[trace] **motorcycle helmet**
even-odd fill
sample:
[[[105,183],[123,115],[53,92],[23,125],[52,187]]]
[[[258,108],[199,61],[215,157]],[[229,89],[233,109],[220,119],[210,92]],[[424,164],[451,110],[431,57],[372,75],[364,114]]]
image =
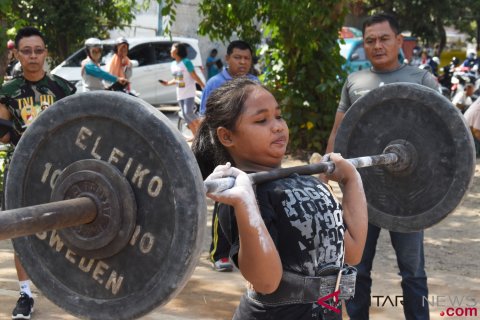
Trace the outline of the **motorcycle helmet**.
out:
[[[475,59],[476,57],[476,51],[470,50],[468,50],[467,54],[467,58],[471,59]]]
[[[88,38],[85,42],[85,48],[87,55],[87,56],[91,58],[90,50],[94,48],[102,48],[102,42],[100,39],[96,38]]]
[[[117,49],[120,44],[127,44],[127,48],[129,47],[129,43],[127,39],[124,37],[120,37],[118,38],[117,38],[115,42],[114,53],[117,53]]]
[[[96,48],[102,48],[102,41],[100,39],[91,37],[93,38],[88,38],[85,42],[85,46],[87,49]]]
[[[7,49],[11,50],[15,48],[15,44],[13,40],[8,40],[7,45]]]
[[[456,57],[452,57],[451,64],[455,65],[453,66],[458,66],[460,64],[460,60]]]

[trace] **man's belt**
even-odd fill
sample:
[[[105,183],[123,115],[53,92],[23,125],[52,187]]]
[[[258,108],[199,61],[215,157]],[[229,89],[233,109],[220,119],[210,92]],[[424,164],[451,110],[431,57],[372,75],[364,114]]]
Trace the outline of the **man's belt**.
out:
[[[280,284],[276,291],[271,294],[260,294],[249,288],[247,294],[248,298],[256,302],[264,305],[275,306],[293,304],[300,304],[315,303],[321,298],[333,293],[337,284],[338,274],[326,276],[313,277],[300,275],[284,270]],[[355,290],[355,285],[357,270],[353,267],[349,266],[342,269],[339,287],[340,292],[339,297],[340,300],[347,300],[354,296]]]

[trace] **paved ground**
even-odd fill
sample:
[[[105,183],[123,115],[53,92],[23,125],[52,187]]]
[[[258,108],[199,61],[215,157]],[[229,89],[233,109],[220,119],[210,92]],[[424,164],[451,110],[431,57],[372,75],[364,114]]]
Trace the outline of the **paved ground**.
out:
[[[431,320],[446,318],[451,319],[479,319],[480,317],[441,317],[441,312],[450,308],[458,314],[474,311],[480,313],[480,278],[478,274],[480,258],[480,163],[477,162],[476,176],[472,187],[462,205],[452,214],[439,224],[425,231],[425,244],[427,271],[429,278]],[[203,254],[193,275],[182,292],[165,306],[155,310],[141,319],[164,319],[168,320],[187,319],[230,319],[244,289],[244,282],[238,271],[227,273],[214,272],[207,261],[207,250],[210,239],[206,237]],[[374,266],[371,319],[376,320],[393,319],[404,319],[401,306],[395,304],[395,296],[401,295],[400,284],[393,251],[390,246],[387,232],[382,232]],[[18,295],[18,289],[13,262],[13,255],[10,241],[0,241],[0,319],[8,319]],[[34,287],[36,307],[33,319],[76,319],[51,303]],[[288,161],[286,165],[299,165],[299,161]],[[210,228],[210,222],[206,227],[208,235]]]

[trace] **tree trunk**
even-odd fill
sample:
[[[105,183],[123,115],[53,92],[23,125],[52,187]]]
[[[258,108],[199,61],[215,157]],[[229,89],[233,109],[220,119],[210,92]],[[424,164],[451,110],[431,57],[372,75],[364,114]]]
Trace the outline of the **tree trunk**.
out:
[[[477,32],[475,33],[477,33],[476,38],[476,51],[478,52],[480,49],[480,19],[476,19]]]
[[[437,19],[436,21],[437,29],[440,38],[438,54],[439,57],[439,59],[442,52],[446,45],[446,32],[442,22],[440,19]]]

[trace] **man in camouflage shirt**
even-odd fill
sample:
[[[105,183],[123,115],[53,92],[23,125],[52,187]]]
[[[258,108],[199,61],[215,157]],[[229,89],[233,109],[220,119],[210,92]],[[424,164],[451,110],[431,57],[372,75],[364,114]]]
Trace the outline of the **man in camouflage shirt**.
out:
[[[15,53],[22,66],[23,74],[4,84],[0,89],[0,119],[11,121],[12,128],[5,133],[6,129],[0,130],[0,141],[4,143],[9,143],[16,144],[21,134],[42,110],[51,105],[56,101],[75,92],[76,88],[70,83],[64,79],[54,75],[49,74],[44,71],[44,65],[47,54],[43,35],[35,28],[27,27],[20,30],[17,35],[15,41]],[[5,121],[1,123],[5,126],[10,126]]]
[[[19,30],[15,38],[15,45],[14,52],[16,57],[21,63],[23,74],[4,84],[0,89],[0,142],[16,145],[24,131],[40,112],[58,100],[75,93],[75,87],[63,78],[44,72],[44,65],[47,53],[44,37],[37,28],[26,27]],[[29,278],[15,254],[15,262],[20,288],[20,297],[12,314],[12,319],[30,319],[33,308],[33,300],[30,288]]]

